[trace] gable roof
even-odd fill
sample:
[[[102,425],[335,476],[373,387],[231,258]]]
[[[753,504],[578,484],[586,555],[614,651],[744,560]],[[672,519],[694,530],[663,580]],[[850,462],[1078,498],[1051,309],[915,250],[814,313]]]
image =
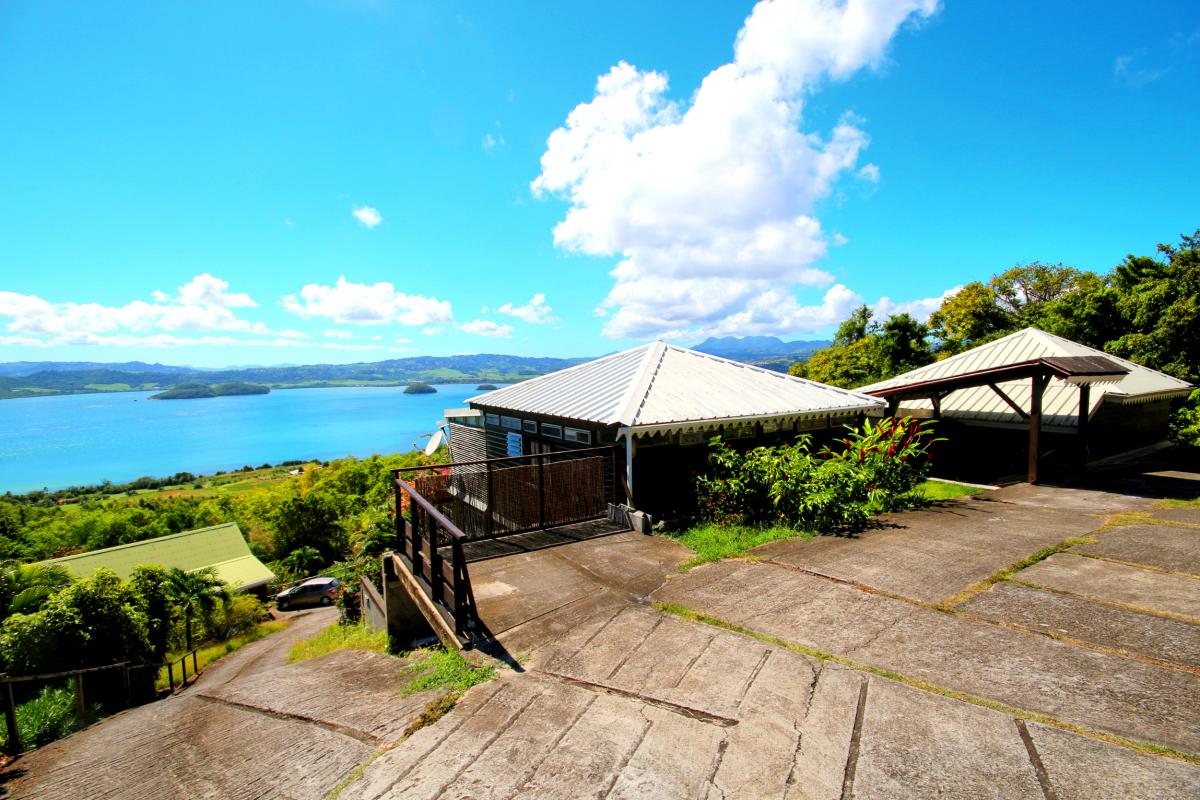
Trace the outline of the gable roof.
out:
[[[136,566],[146,564],[176,567],[189,572],[211,566],[215,568],[218,577],[239,591],[267,584],[274,579],[275,575],[252,554],[237,524],[233,522],[55,559],[45,562],[64,566],[78,577],[87,577],[100,567],[106,567],[126,580]]]
[[[879,410],[886,404],[877,398],[661,342],[654,342],[477,396],[467,402],[474,405],[624,427],[640,431],[703,428],[719,423]]]
[[[958,377],[1038,360],[1071,359],[1105,359],[1129,371],[1122,377],[1092,384],[1090,415],[1104,402],[1138,403],[1185,394],[1193,387],[1185,381],[1035,328],[1027,328],[938,362],[915,369],[890,379],[861,387],[858,391],[871,392]],[[953,391],[940,402],[943,416],[1002,423],[1022,423],[1020,417],[988,385]],[[1053,379],[1046,388],[1043,400],[1043,425],[1074,428],[1078,419],[1079,391],[1067,381]],[[1028,379],[996,384],[1025,410],[1029,408],[1030,388]],[[932,409],[928,400],[905,400],[900,407],[910,409]]]

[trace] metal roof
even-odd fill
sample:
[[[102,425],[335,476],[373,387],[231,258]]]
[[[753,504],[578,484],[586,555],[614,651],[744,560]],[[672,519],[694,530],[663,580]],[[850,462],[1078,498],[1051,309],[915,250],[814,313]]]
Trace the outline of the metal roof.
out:
[[[474,405],[631,428],[642,431],[698,428],[728,421],[783,418],[844,412],[876,411],[885,405],[884,401],[869,396],[661,342],[655,342],[480,395],[467,401]]]
[[[1115,380],[1111,377],[1087,380],[1092,383],[1090,415],[1104,402],[1138,403],[1187,393],[1193,387],[1185,381],[1034,328],[1027,328],[965,352],[889,379],[862,387],[858,391],[869,392],[937,381],[1038,360],[1054,363],[1054,359],[1104,359],[1128,370],[1128,374]],[[941,401],[941,413],[946,417],[1006,424],[1023,424],[1023,420],[988,385],[954,391]],[[1050,427],[1074,427],[1078,421],[1079,391],[1071,380],[1052,379],[1043,396],[1043,425]],[[996,384],[1025,410],[1030,404],[1030,381],[1024,379]],[[926,400],[904,400],[900,411],[932,410],[932,403]]]
[[[106,567],[126,580],[136,566],[149,564],[180,568],[189,572],[211,566],[215,568],[218,577],[239,591],[264,585],[274,580],[275,575],[251,553],[236,522],[224,524],[50,560],[44,563],[60,564],[79,577],[88,577],[99,567]]]

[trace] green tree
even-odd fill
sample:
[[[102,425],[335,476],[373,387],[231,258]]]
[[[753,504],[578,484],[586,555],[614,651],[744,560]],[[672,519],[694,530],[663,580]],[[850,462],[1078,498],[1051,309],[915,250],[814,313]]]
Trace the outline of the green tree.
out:
[[[929,328],[906,313],[890,316],[877,333],[877,351],[882,362],[881,368],[885,377],[902,373],[931,362],[933,358],[928,340]]]
[[[864,304],[852,311],[848,318],[840,324],[835,334],[833,341],[834,346],[842,347],[850,345],[867,337],[877,331],[878,325],[873,322],[874,313],[871,308]]]
[[[1119,310],[1124,330],[1112,343],[1112,352],[1183,379],[1195,381],[1200,377],[1200,228],[1194,234],[1182,236],[1179,246],[1160,244],[1157,249],[1162,259],[1129,256],[1114,270],[1113,281],[1117,296],[1116,305]]]
[[[151,655],[146,618],[132,589],[108,569],[101,568],[88,578],[77,581],[52,594],[37,612],[30,614],[12,614],[0,625],[0,656],[7,670],[14,674],[32,674],[105,665],[122,661],[146,663]]]
[[[154,661],[160,662],[165,658],[168,648],[174,602],[173,585],[170,572],[164,567],[153,565],[137,565],[129,577],[130,586],[138,600],[147,622],[147,634]]]
[[[39,610],[54,592],[70,584],[74,580],[66,568],[58,565],[22,564],[10,561],[0,564],[0,620],[14,613],[30,614]]]
[[[327,563],[320,553],[316,548],[304,546],[292,551],[284,558],[280,562],[291,575],[297,578],[313,575]]]
[[[853,388],[871,383],[884,377],[881,370],[882,362],[877,339],[873,337],[860,339],[849,345],[828,347],[814,353],[804,362],[793,364],[789,369],[789,374],[844,388]]]
[[[187,649],[192,650],[192,623],[197,616],[209,616],[215,609],[218,601],[225,603],[229,602],[231,594],[227,586],[216,575],[215,569],[208,567],[192,572],[186,572],[178,568],[171,568],[168,573],[171,598],[184,617],[185,629],[185,640]]]
[[[1085,273],[1061,263],[1050,265],[1035,261],[1027,264],[1019,264],[993,277],[989,283],[996,295],[999,307],[1011,316],[1017,328],[1032,326],[1039,327],[1041,311],[1046,305],[1065,296],[1078,288]]]
[[[304,547],[310,547],[319,551],[326,563],[337,559],[347,549],[346,535],[340,523],[339,508],[334,501],[315,491],[311,491],[305,494],[289,497],[283,501],[273,515],[273,530],[272,542],[275,552],[285,554]]]
[[[999,297],[993,287],[977,281],[965,285],[956,293],[943,301],[939,309],[932,314],[929,320],[930,333],[938,343],[937,348],[939,355],[955,355],[1013,330],[1015,326],[1013,316],[999,305]]]

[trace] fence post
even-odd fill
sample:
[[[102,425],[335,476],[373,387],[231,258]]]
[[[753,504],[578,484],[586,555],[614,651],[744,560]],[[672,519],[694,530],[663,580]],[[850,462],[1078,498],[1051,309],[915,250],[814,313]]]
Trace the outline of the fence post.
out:
[[[489,536],[493,531],[494,526],[493,509],[493,475],[491,462],[485,463],[486,477],[486,490],[484,532],[485,536]]]
[[[169,682],[170,690],[173,694],[175,688],[173,674],[173,662],[167,662],[166,667],[167,667]]]
[[[123,677],[123,681],[125,693],[126,707],[132,706],[131,682],[130,677],[130,668],[128,664],[126,664],[122,667]]]
[[[198,676],[198,666],[197,649],[192,650],[193,666],[193,674]]]
[[[538,466],[537,478],[538,492],[538,527],[540,531],[545,528],[545,488],[544,471],[545,461],[544,456],[539,456],[537,464]]]
[[[86,723],[86,708],[84,698],[82,673],[76,673],[74,677],[74,687],[77,721],[81,729]]]
[[[6,751],[9,755],[18,755],[22,750],[16,716],[16,708],[14,694],[11,682],[5,681],[4,707],[7,734]]]

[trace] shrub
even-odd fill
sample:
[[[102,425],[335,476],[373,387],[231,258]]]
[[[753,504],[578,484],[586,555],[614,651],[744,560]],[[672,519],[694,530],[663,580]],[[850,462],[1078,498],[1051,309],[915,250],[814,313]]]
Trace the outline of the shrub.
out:
[[[1183,445],[1200,446],[1200,388],[1190,394],[1186,401],[1182,403],[1172,416],[1170,423],[1170,437],[1173,442]]]
[[[701,515],[721,523],[751,526],[781,524],[816,531],[832,531],[860,527],[871,514],[908,507],[922,501],[918,488],[928,469],[929,425],[910,418],[867,421],[859,428],[847,426],[848,434],[837,449],[826,447],[814,455],[811,436],[803,434],[790,444],[738,452],[714,437],[709,474],[697,479]]]
[[[27,749],[40,747],[67,736],[78,728],[73,691],[63,687],[45,686],[36,697],[19,705],[16,710],[17,724],[22,746]],[[89,711],[91,716],[96,716],[97,710],[93,708]]]
[[[244,594],[232,595],[229,601],[217,607],[206,617],[204,626],[207,637],[217,641],[224,641],[250,630],[256,626],[263,618],[263,606],[255,597]]]

